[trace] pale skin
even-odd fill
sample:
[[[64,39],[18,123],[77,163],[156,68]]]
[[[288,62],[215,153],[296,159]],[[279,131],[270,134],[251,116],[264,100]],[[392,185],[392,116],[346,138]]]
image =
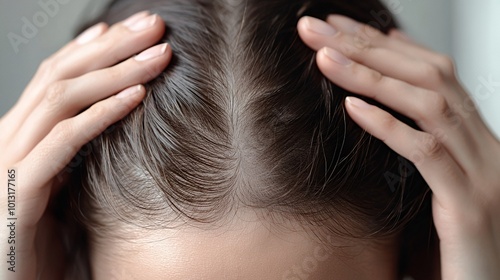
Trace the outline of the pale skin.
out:
[[[346,99],[347,112],[356,122],[374,136],[382,140],[396,152],[414,162],[432,189],[433,195],[433,215],[439,236],[443,279],[497,279],[500,271],[500,220],[495,218],[500,212],[500,144],[486,127],[475,110],[471,110],[466,91],[458,84],[451,60],[408,41],[398,30],[387,36],[342,16],[330,16],[327,23],[304,17],[298,24],[299,33],[306,44],[318,52],[317,63],[325,75],[335,83],[353,92],[374,99],[415,120],[423,131],[412,129],[377,107],[368,105],[353,97]],[[57,236],[57,226],[51,219],[51,213],[47,209],[51,195],[61,187],[60,173],[80,148],[135,108],[145,96],[144,83],[154,78],[169,64],[172,50],[166,45],[153,46],[146,54],[134,55],[152,46],[162,37],[165,26],[159,17],[144,12],[111,27],[101,24],[71,42],[43,63],[17,103],[0,121],[0,169],[2,182],[8,182],[7,170],[15,169],[17,174],[16,191],[16,274],[9,272],[3,260],[1,276],[6,279],[59,279],[64,256],[57,253],[62,246]],[[290,257],[290,264],[302,261],[305,253],[314,251],[318,244],[302,242],[303,235],[299,233],[288,238],[303,245],[296,256]],[[258,223],[250,236],[259,242],[271,238]],[[392,266],[375,265],[378,254],[367,251],[360,266],[369,262],[375,267],[388,269]],[[240,245],[243,257],[248,254],[241,240],[229,241],[229,250]],[[2,190],[0,201],[1,209],[7,209],[7,192]],[[191,238],[214,239],[210,233],[199,233]],[[10,232],[2,229],[0,239],[7,240]],[[154,258],[163,259],[151,248],[147,248]],[[313,32],[313,27],[320,25],[323,34]],[[7,212],[2,210],[1,219],[7,221]],[[465,110],[455,110],[456,105],[464,105]],[[258,266],[246,268],[250,271],[262,269]],[[5,245],[2,249],[4,257],[9,251]],[[285,241],[282,248],[276,248],[277,254],[287,246]],[[240,225],[235,221],[235,230],[241,230]],[[336,58],[340,63],[334,62],[329,56]]]
[[[373,99],[413,119],[423,131],[418,131],[402,123],[386,112],[355,97],[346,98],[346,107],[349,114],[359,125],[402,156],[414,162],[432,190],[434,222],[440,239],[441,279],[497,279],[500,275],[500,192],[500,143],[488,129],[471,103],[467,93],[457,80],[452,61],[443,55],[437,54],[413,43],[397,30],[387,36],[369,26],[361,24],[343,16],[335,15],[328,17],[327,23],[309,17],[301,19],[298,26],[299,34],[307,45],[318,51],[317,62],[320,69],[331,81],[353,92]]]
[[[255,210],[242,207],[224,224],[208,228],[202,226],[196,227],[185,225],[170,229],[146,230],[130,225],[119,224],[113,228],[120,233],[120,238],[99,237],[94,245],[91,259],[94,279],[101,280],[160,280],[164,279],[175,280],[195,279],[206,280],[241,280],[268,279],[293,280],[316,279],[321,280],[338,279],[353,280],[372,279],[375,274],[378,279],[397,280],[398,249],[397,242],[390,240],[376,244],[354,240],[343,240],[334,236],[325,236],[323,242],[313,238],[310,232],[306,232],[296,223],[291,222],[281,226],[265,220]]]
[[[70,161],[81,147],[101,133],[109,126],[124,117],[138,105],[145,96],[145,89],[142,84],[154,78],[169,64],[172,50],[166,45],[158,45],[151,48],[145,53],[134,56],[159,41],[163,34],[165,26],[160,17],[143,12],[128,20],[109,27],[102,23],[95,26],[85,34],[72,41],[52,56],[44,61],[16,104],[7,114],[0,119],[0,155],[1,182],[7,183],[7,170],[16,169],[17,178],[16,187],[16,264],[16,274],[7,270],[6,264],[2,259],[1,279],[61,279],[60,271],[64,264],[64,257],[61,253],[61,240],[58,235],[57,226],[53,221],[50,211],[46,211],[51,194],[62,185],[58,174]],[[7,209],[7,192],[4,188],[1,193],[1,209]],[[2,228],[1,239],[6,241],[10,233]],[[2,256],[6,255],[9,248],[2,246]],[[2,211],[1,218],[7,220],[7,211]]]

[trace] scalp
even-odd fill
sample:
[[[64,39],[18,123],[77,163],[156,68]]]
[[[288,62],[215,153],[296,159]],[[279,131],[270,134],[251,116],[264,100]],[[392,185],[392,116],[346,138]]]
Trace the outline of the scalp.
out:
[[[342,1],[240,1],[220,0],[128,1],[114,1],[102,19],[111,23],[145,8],[157,13],[166,21],[167,31],[163,39],[172,45],[174,57],[166,71],[147,86],[148,94],[141,107],[115,126],[113,130],[102,135],[92,142],[93,154],[87,158],[82,173],[83,183],[76,196],[83,198],[77,204],[90,213],[84,222],[90,227],[101,226],[107,232],[112,231],[109,221],[117,220],[147,227],[167,227],[181,224],[210,225],[223,223],[241,208],[264,209],[270,219],[295,219],[305,224],[326,226],[331,232],[363,236],[383,235],[399,231],[416,214],[427,189],[419,174],[401,174],[399,157],[382,143],[370,137],[345,114],[343,99],[350,93],[328,81],[315,65],[315,53],[300,42],[295,26],[302,15],[310,15],[324,19],[331,12],[343,13],[365,22],[370,22],[370,12],[375,7],[384,8],[378,1],[363,1],[347,4]],[[400,174],[401,179],[396,187],[387,185],[385,174]],[[393,21],[384,31],[395,25]],[[100,222],[105,215],[107,223]]]

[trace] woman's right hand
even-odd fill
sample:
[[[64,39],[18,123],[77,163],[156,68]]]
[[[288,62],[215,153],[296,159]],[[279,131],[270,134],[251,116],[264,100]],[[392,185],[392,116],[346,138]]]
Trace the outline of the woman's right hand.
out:
[[[136,56],[132,56],[157,43],[161,39],[165,29],[164,23],[159,16],[141,12],[111,27],[101,23],[92,27],[52,56],[44,61],[17,103],[0,121],[0,176],[3,188],[0,197],[2,229],[0,238],[2,257],[1,279],[61,279],[64,268],[63,242],[58,236],[58,229],[47,208],[51,195],[61,187],[60,173],[82,147],[105,130],[109,126],[127,115],[141,102],[145,95],[144,84],[160,74],[170,61],[171,51],[168,45],[163,44],[152,47]]]

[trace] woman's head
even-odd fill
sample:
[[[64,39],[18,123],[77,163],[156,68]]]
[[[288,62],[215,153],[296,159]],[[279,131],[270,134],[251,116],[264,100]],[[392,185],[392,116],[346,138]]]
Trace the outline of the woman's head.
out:
[[[367,134],[348,117],[343,106],[344,97],[351,94],[329,82],[316,67],[314,52],[306,47],[299,38],[296,29],[299,18],[305,15],[323,18],[332,13],[344,14],[362,22],[376,22],[376,16],[387,10],[377,1],[256,1],[160,0],[142,1],[120,0],[113,3],[103,17],[105,21],[113,23],[145,8],[162,16],[168,26],[164,40],[171,44],[174,54],[173,62],[162,75],[147,86],[148,94],[143,104],[129,116],[92,142],[92,154],[86,157],[81,174],[82,185],[74,194],[76,212],[88,231],[93,244],[122,239],[132,240],[145,232],[151,232],[154,240],[160,240],[159,231],[164,238],[175,240],[180,232],[187,237],[200,236],[199,230],[221,236],[247,228],[267,228],[286,242],[288,236],[305,244],[308,236],[313,241],[316,237],[328,247],[343,246],[353,240],[380,240],[398,234],[418,211],[428,188],[418,173],[411,171],[411,165],[379,141]],[[378,24],[384,32],[396,26],[392,20]],[[239,241],[223,238],[216,242],[227,241],[226,247],[236,246]],[[280,253],[275,241],[267,246]],[[258,236],[266,233],[260,230],[249,230]],[[337,243],[341,238],[346,244]]]

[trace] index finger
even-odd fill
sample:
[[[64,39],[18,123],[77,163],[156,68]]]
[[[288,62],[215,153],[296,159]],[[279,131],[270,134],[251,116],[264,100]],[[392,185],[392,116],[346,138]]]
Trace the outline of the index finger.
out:
[[[330,24],[342,32],[357,36],[360,40],[364,40],[377,47],[383,47],[401,53],[418,60],[423,60],[429,63],[440,63],[441,59],[441,56],[427,49],[409,41],[400,40],[390,36],[387,36],[377,29],[369,25],[358,22],[348,17],[340,15],[329,15],[326,22]]]

